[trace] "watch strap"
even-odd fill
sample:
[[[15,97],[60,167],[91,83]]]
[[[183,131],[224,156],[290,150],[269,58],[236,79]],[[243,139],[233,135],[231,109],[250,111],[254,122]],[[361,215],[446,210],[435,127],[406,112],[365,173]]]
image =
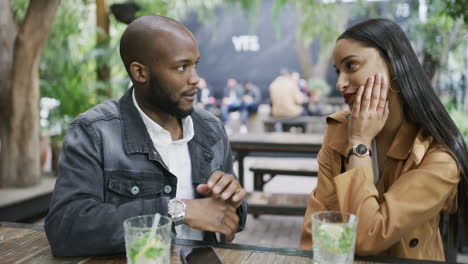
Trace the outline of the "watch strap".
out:
[[[174,224],[176,226],[183,224],[184,220],[184,217],[182,216],[180,217],[171,217]]]

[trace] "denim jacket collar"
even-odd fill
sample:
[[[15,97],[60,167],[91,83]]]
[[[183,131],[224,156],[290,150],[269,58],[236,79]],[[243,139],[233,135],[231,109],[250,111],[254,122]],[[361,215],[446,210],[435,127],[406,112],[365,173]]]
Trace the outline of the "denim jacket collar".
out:
[[[133,104],[132,95],[133,86],[124,95],[119,101],[120,112],[122,127],[122,132],[124,148],[128,155],[136,153],[145,153],[149,155],[149,159],[158,161],[168,170],[161,157],[155,148],[141,117]],[[191,115],[193,122],[195,136],[188,142],[189,151],[192,163],[192,175],[194,175],[193,182],[198,183],[203,180],[199,178],[205,175],[200,175],[212,172],[198,173],[201,169],[210,167],[210,163],[213,158],[212,146],[221,140],[221,135],[216,130],[209,126],[197,112],[195,108]]]

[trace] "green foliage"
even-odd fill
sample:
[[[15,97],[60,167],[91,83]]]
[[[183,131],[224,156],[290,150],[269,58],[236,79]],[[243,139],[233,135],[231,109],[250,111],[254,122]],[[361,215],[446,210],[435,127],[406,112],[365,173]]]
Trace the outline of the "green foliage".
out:
[[[13,12],[14,18],[17,24],[21,24],[26,14],[27,8],[29,4],[29,0],[12,0],[11,3],[12,10]]]
[[[52,124],[61,124],[64,129],[75,116],[103,100],[95,91],[110,86],[115,97],[119,97],[128,86],[129,80],[120,60],[118,48],[120,36],[126,26],[117,22],[111,15],[111,29],[108,47],[96,47],[95,2],[87,0],[76,1],[72,0],[62,0],[46,43],[40,65],[40,87],[42,96],[59,99],[62,104],[51,112]],[[347,23],[348,19],[377,15],[378,4],[360,0],[352,4],[339,1],[326,4],[318,0],[275,0],[273,11],[273,23],[279,32],[278,20],[282,8],[291,7],[298,13],[297,30],[307,44],[319,39],[321,43],[321,51],[333,44],[337,36],[342,31],[340,23]],[[407,25],[411,36],[418,36],[412,39],[419,40],[430,54],[437,56],[439,51],[438,47],[446,45],[447,34],[453,31],[454,27],[462,23],[462,35],[466,33],[466,9],[462,0],[446,0],[442,1],[428,1],[428,20],[422,24],[414,14]],[[137,15],[159,14],[181,20],[189,11],[195,11],[203,24],[216,20],[215,9],[223,4],[228,7],[240,7],[251,22],[255,23],[262,0],[133,0],[142,7]],[[30,0],[11,0],[11,5],[16,21],[20,24],[26,12]],[[106,63],[112,67],[111,80],[108,84],[98,82],[96,76],[97,63]],[[455,46],[460,47],[465,38],[459,37]],[[309,86],[313,87],[321,81],[309,80]],[[325,95],[331,90],[328,86],[321,94]],[[120,0],[111,0],[109,4],[120,2]],[[391,18],[393,14],[379,14]],[[390,1],[390,7],[398,1]],[[412,7],[417,8],[417,4],[412,3]],[[464,56],[457,56],[458,61]],[[345,12],[341,13],[344,4]],[[411,13],[418,14],[416,9]]]
[[[58,10],[44,48],[40,65],[40,86],[41,96],[53,98],[60,101],[60,105],[50,111],[49,126],[41,129],[46,130],[53,128],[59,130],[59,138],[63,135],[71,120],[81,113],[106,99],[103,95],[99,95],[98,90],[112,89],[114,95],[119,97],[128,86],[128,79],[120,59],[118,49],[118,41],[124,28],[117,26],[110,33],[111,37],[109,47],[96,47],[96,37],[97,31],[95,19],[95,3],[86,1],[62,0],[61,5]],[[97,81],[97,63],[106,63],[111,66],[111,73],[112,79],[107,83]]]
[[[325,97],[329,95],[331,91],[332,90],[330,85],[325,80],[321,79],[312,79],[308,80],[308,88],[309,92],[314,91],[314,90],[319,91],[320,96],[321,96]]]
[[[168,16],[168,14],[170,7],[170,3],[172,1],[161,0],[137,0],[135,1],[140,7],[140,9],[136,14],[137,17],[147,15],[155,15]]]
[[[40,66],[40,81],[41,95],[44,96],[54,98],[60,101],[60,105],[51,111],[49,119],[52,126],[60,125],[62,130],[65,130],[70,120],[94,105],[98,103],[95,93],[96,83],[96,63],[94,59],[96,53],[94,49],[95,27],[92,23],[95,20],[90,17],[94,15],[90,6],[79,1],[67,0],[63,0],[58,10],[44,49],[42,59]]]
[[[341,19],[341,15],[336,15],[339,8],[340,3],[333,3],[325,4],[320,1],[319,2],[311,1],[295,1],[296,8],[301,12],[300,20],[298,21],[299,33],[305,41],[305,44],[309,44],[318,37],[320,37],[322,45],[327,45],[334,42],[341,31],[340,27],[338,25]]]
[[[456,41],[452,44],[454,48],[462,44],[464,40],[461,36],[465,35],[467,29],[462,19],[455,19],[447,13],[445,12],[447,4],[443,1],[430,1],[427,11],[427,20],[423,21],[417,16],[413,16],[409,21],[409,38],[416,43],[419,39],[423,45],[422,49],[434,58],[440,58],[441,47],[446,47],[450,44],[448,43],[451,34],[458,34],[460,37],[451,38]],[[414,5],[412,13],[417,13],[418,6]]]
[[[466,0],[444,0],[446,1],[441,1],[444,5],[444,9],[440,12],[444,13],[449,16],[453,19],[456,20],[460,19],[463,20],[465,25],[468,24],[468,10]],[[432,5],[439,1],[429,1],[429,5]]]
[[[245,13],[251,24],[251,30],[253,30],[257,22],[257,18],[260,7],[262,0],[226,0],[226,2],[231,4],[232,5],[236,4],[236,1],[240,6],[244,13]]]
[[[466,145],[467,143],[468,145],[468,112],[463,111],[460,107],[456,107],[454,100],[450,100],[450,101],[444,104],[444,105],[450,116],[458,128],[464,139]]]
[[[212,21],[216,19],[216,16],[214,12],[216,7],[217,7],[224,2],[237,2],[232,0],[185,0],[174,0],[170,1],[164,0],[135,0],[135,3],[140,6],[140,10],[136,14],[137,17],[147,15],[160,15],[170,17],[174,19],[179,20],[183,18],[187,13],[187,12],[194,11],[197,13],[199,20],[203,23],[207,23]],[[253,2],[258,2],[261,0],[254,0]]]
[[[328,3],[317,0],[298,0],[294,1],[286,0],[276,0],[273,9],[273,24],[277,33],[278,38],[281,34],[279,26],[279,16],[281,9],[291,5],[295,10],[297,15],[297,29],[300,35],[308,46],[315,39],[320,38],[322,45],[326,46],[335,41],[337,36],[342,32],[343,28],[342,23],[346,26],[348,17],[342,14],[352,14],[356,16],[360,15],[363,11],[366,4],[365,0],[359,0],[353,4],[347,4],[340,1],[332,1]]]

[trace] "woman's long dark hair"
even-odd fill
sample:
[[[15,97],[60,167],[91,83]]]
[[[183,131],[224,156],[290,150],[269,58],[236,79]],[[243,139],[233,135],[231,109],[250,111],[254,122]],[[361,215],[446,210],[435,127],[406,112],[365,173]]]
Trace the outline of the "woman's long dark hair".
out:
[[[461,181],[458,186],[458,213],[459,221],[464,221],[465,237],[468,232],[468,220],[463,218],[468,215],[468,152],[462,136],[457,127],[445,109],[435,92],[427,75],[424,71],[408,39],[403,31],[397,23],[387,19],[371,19],[355,25],[346,30],[338,39],[349,39],[357,41],[366,46],[376,48],[384,58],[386,58],[391,65],[393,74],[396,79],[403,103],[405,116],[413,123],[422,128],[425,134],[432,136],[435,141],[445,147],[450,153],[455,160],[461,172]]]

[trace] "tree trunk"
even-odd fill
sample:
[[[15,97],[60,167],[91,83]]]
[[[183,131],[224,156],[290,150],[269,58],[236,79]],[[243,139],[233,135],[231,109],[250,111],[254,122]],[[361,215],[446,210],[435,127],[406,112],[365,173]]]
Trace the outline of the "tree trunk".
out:
[[[313,69],[312,58],[307,45],[306,46],[303,39],[300,35],[300,33],[296,33],[296,40],[295,47],[298,58],[302,73],[302,78],[303,78],[308,81],[311,77],[312,79],[313,73],[312,75]]]
[[[96,0],[96,9],[97,35],[97,47],[105,49],[109,47],[109,25],[110,21],[109,16],[109,8],[107,0]],[[98,56],[96,60],[97,60],[97,79],[106,85],[101,88],[97,90],[98,95],[102,96],[109,99],[112,98],[112,90],[109,83],[111,76],[111,72],[106,56]]]
[[[310,79],[312,76],[313,67],[311,54],[310,54],[309,50],[309,46],[308,44],[307,46],[305,41],[301,35],[299,28],[298,30],[298,25],[296,25],[296,30],[295,28],[296,33],[295,48],[301,69],[302,73],[302,78],[306,80]],[[298,5],[294,5],[294,6],[297,24],[301,20],[302,13]]]
[[[32,0],[29,5],[25,18],[17,34],[12,31],[8,34],[8,38],[14,38],[14,47],[8,50],[8,46],[2,46],[1,54],[12,53],[12,62],[8,65],[2,65],[2,78],[5,76],[9,83],[1,83],[1,102],[6,102],[1,110],[3,122],[0,136],[2,144],[1,149],[0,172],[0,186],[28,186],[38,182],[41,174],[39,162],[39,95],[38,74],[41,52],[60,0]],[[5,0],[1,0],[3,13],[10,13],[10,18],[12,18],[9,2]],[[10,27],[15,27],[13,20],[9,18]]]
[[[329,64],[330,60],[335,44],[333,41],[332,43],[328,43],[320,46],[320,52],[318,56],[317,62],[313,65],[312,74],[313,78],[318,79],[326,80],[326,76],[329,69]],[[337,23],[337,31],[340,35],[344,31],[348,23],[349,17],[349,7],[342,3],[337,9],[337,18],[341,18]]]
[[[0,10],[2,10],[0,16],[0,75],[0,178],[0,186],[5,185],[3,182],[11,182],[13,179],[5,179],[8,177],[12,177],[13,175],[7,173],[8,168],[7,165],[6,160],[12,160],[8,158],[8,141],[8,132],[10,129],[8,128],[11,110],[11,106],[8,99],[10,97],[11,77],[11,70],[13,62],[14,44],[18,29],[14,21],[12,12],[9,0],[0,0]]]
[[[460,22],[455,24],[447,34],[447,35],[442,36],[443,40],[443,44],[439,46],[439,53],[438,51],[439,57],[437,58],[432,58],[433,62],[434,60],[432,75],[429,75],[432,85],[437,93],[439,94],[441,89],[439,81],[441,76],[442,71],[441,67],[447,67],[448,60],[449,56],[449,52],[455,45],[455,44],[460,37],[464,37],[460,35],[461,26]]]
[[[300,34],[299,30],[296,27],[296,43],[295,47],[299,62],[302,72],[304,79],[308,80],[312,78],[326,80],[326,76],[329,68],[329,63],[334,46],[334,42],[330,43],[321,43],[317,61],[313,64],[312,57],[310,53],[309,45],[306,45],[304,40]],[[349,9],[346,5],[342,4],[336,9],[340,19],[337,24],[337,31],[341,33],[346,27],[348,23],[349,17]],[[300,18],[302,14],[300,9],[296,4],[295,9],[296,16],[297,22],[301,20]]]
[[[317,62],[313,65],[312,72],[312,77],[315,79],[319,79],[326,80],[326,76],[329,68],[329,64],[330,58],[333,50],[334,44],[332,43],[327,44],[329,45],[321,45],[320,49],[320,53],[318,56]]]

